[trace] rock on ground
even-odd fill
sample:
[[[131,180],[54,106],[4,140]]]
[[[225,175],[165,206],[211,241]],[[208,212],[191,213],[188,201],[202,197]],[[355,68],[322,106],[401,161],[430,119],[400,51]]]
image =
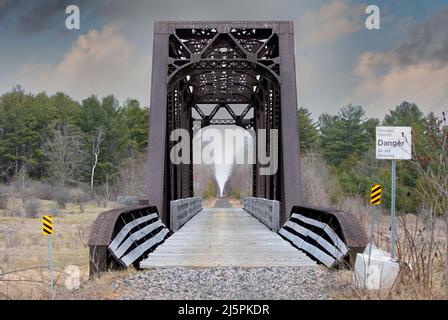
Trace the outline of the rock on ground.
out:
[[[226,299],[245,300],[252,299],[257,300],[262,299],[283,300],[315,300],[330,299],[333,292],[338,289],[339,285],[333,272],[313,267],[276,267],[254,268],[228,267],[198,268],[177,268],[154,269],[146,270],[122,279],[116,280],[113,284],[114,289],[120,293],[119,299],[132,300],[167,300]]]

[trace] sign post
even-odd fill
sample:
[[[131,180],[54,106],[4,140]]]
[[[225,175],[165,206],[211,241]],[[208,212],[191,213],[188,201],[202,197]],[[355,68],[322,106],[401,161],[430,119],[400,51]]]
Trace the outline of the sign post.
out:
[[[380,127],[376,127],[376,158],[382,160],[392,160],[391,194],[391,258],[393,259],[395,255],[396,229],[396,160],[410,160],[412,157],[412,127]]]
[[[370,199],[370,203],[373,208],[372,209],[371,225],[370,232],[370,244],[369,251],[368,266],[370,266],[371,255],[373,238],[375,219],[376,221],[376,207],[381,204],[382,186],[378,184],[375,184],[371,186]]]
[[[54,281],[52,263],[52,253],[51,240],[51,236],[53,233],[53,226],[52,222],[53,218],[52,216],[43,216],[42,223],[43,223],[42,227],[43,235],[47,237],[48,251],[49,267],[50,277],[50,281],[51,299],[53,300],[55,299],[54,290]]]
[[[394,259],[395,246],[396,238],[396,159],[392,159],[392,167],[391,188],[391,245],[391,258]]]

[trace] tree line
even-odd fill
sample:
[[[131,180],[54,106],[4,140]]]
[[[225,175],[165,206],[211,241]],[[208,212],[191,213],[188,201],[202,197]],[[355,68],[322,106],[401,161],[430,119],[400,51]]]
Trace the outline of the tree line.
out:
[[[146,152],[148,139],[149,108],[140,106],[137,100],[128,99],[122,104],[112,95],[101,98],[93,95],[79,103],[62,92],[50,96],[45,93],[33,94],[26,93],[19,85],[12,90],[0,96],[0,182],[7,183],[22,176],[55,184],[68,185],[87,184],[93,193],[96,185],[113,185],[119,177],[120,168],[138,155]],[[411,126],[413,130],[413,161],[398,161],[397,176],[397,209],[406,212],[417,212],[424,205],[431,205],[439,213],[447,212],[448,167],[447,163],[448,135],[446,113],[436,115],[432,112],[425,115],[415,103],[404,102],[394,108],[382,119],[368,118],[362,106],[346,105],[335,115],[321,114],[315,122],[307,108],[299,108],[300,148],[302,153],[319,153],[330,167],[333,175],[337,177],[338,186],[335,186],[333,196],[348,195],[361,195],[367,199],[371,183],[381,183],[385,191],[383,201],[386,207],[390,202],[390,161],[375,160],[375,129],[377,125],[394,126]]]
[[[403,102],[385,115],[384,119],[368,118],[362,106],[348,105],[341,108],[337,115],[323,114],[318,117],[317,121],[313,121],[311,114],[307,108],[299,108],[300,146],[302,153],[318,151],[330,167],[333,174],[337,176],[339,186],[335,187],[335,193],[340,192],[349,195],[360,195],[368,199],[371,184],[378,183],[383,185],[383,202],[385,207],[390,207],[391,169],[391,161],[381,160],[375,160],[375,144],[376,126],[412,126],[413,159],[409,161],[397,161],[397,209],[403,212],[417,213],[424,206],[430,206],[433,211],[440,214],[446,213],[447,209],[448,168],[447,164],[448,138],[446,111],[438,115],[431,112],[425,115],[415,103]]]
[[[0,96],[0,181],[7,183],[22,174],[35,180],[48,180],[53,183],[68,184],[88,183],[93,193],[95,185],[113,182],[117,177],[119,168],[124,160],[136,154],[144,152],[147,147],[149,108],[140,106],[137,100],[128,99],[121,105],[112,94],[101,99],[93,95],[79,103],[62,92],[50,96],[45,93],[27,94],[20,86],[16,86],[13,90]]]

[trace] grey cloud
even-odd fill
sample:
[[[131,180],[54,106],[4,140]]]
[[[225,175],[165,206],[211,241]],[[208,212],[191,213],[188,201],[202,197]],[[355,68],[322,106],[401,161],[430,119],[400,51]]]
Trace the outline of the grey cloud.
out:
[[[448,97],[446,89],[448,85],[448,6],[430,17],[423,23],[416,27],[402,43],[385,52],[365,52],[360,57],[354,72],[358,77],[356,86],[350,95],[369,108],[374,113],[386,112],[390,108],[405,100],[414,102],[423,107],[424,110],[437,112],[448,103]]]
[[[417,27],[412,33],[410,39],[397,47],[395,51],[401,64],[408,65],[421,62],[423,61],[444,63],[448,62],[448,6],[433,16],[423,24]]]
[[[92,15],[108,20],[123,19],[164,20],[238,20],[246,19],[249,20],[263,20],[294,19],[298,17],[306,10],[310,8],[315,8],[319,6],[315,0],[279,0],[275,1],[269,0],[162,0],[127,0],[125,6],[122,0],[104,0],[99,2],[98,5],[93,8]]]
[[[5,28],[9,30],[14,30],[20,33],[34,33],[53,28],[56,20],[59,19],[65,15],[65,9],[69,4],[81,5],[89,2],[85,0],[0,0],[0,28]]]
[[[5,24],[7,23],[7,19],[12,11],[14,11],[20,1],[8,0],[0,0],[0,24]]]

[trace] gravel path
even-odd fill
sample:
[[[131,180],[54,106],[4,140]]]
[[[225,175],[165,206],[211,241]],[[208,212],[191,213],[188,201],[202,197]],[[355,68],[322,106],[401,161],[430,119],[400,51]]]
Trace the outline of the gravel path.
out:
[[[232,207],[227,198],[218,198],[215,203],[214,208],[232,208]]]
[[[145,300],[180,300],[211,299],[215,300],[226,299],[246,300],[251,299],[260,300],[267,299],[277,300],[281,299],[296,300],[315,300],[332,298],[328,295],[339,288],[334,273],[315,267],[279,267],[257,268],[224,267],[204,268],[178,268],[156,269],[146,270],[114,282],[112,287],[122,294],[118,299]]]

